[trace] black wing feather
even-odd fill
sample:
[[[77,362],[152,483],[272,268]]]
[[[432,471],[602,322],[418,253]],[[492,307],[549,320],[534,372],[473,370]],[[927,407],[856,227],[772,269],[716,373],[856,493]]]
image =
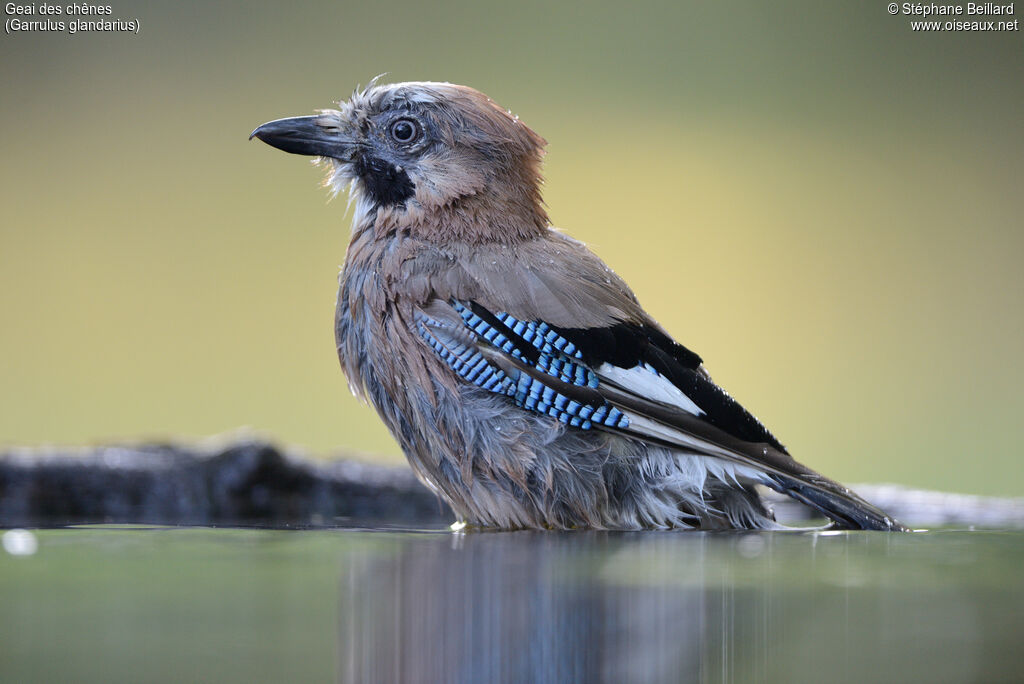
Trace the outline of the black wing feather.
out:
[[[646,362],[671,382],[705,412],[704,419],[711,424],[747,442],[766,443],[784,453],[788,453],[784,446],[751,414],[709,378],[701,368],[702,358],[653,326],[630,323],[621,323],[607,328],[553,328],[576,345],[583,355],[583,360],[595,369],[604,363],[627,369]]]

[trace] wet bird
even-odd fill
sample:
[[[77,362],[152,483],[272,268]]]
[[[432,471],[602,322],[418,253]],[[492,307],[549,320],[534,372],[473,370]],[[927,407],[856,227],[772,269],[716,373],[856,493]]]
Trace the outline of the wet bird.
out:
[[[405,453],[418,478],[448,502],[462,523],[485,528],[720,529],[779,527],[757,491],[759,485],[784,493],[824,514],[838,528],[897,530],[900,524],[843,486],[796,462],[763,425],[713,382],[698,355],[678,343],[643,309],[628,285],[580,242],[551,227],[541,200],[541,162],[545,140],[476,89],[445,83],[371,84],[334,108],[314,115],[270,121],[250,135],[286,152],[319,157],[328,174],[325,184],[337,192],[348,187],[355,206],[352,235],[341,275],[336,314],[336,346],[351,389],[374,406]]]

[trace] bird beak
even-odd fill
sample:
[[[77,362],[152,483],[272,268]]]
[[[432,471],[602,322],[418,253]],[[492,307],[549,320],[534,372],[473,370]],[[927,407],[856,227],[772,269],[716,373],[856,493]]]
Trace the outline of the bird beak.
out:
[[[254,130],[249,137],[250,140],[255,137],[268,144],[289,153],[313,156],[344,158],[351,147],[351,141],[339,138],[329,133],[317,124],[318,115],[279,119],[263,124]]]

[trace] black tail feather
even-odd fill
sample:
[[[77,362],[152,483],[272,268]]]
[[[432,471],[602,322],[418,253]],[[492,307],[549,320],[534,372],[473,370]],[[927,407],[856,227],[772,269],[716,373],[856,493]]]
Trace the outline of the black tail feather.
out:
[[[771,477],[776,486],[771,487],[785,494],[816,510],[834,521],[834,526],[840,529],[893,531],[909,531],[906,527],[850,490],[820,475],[802,480],[775,473]]]

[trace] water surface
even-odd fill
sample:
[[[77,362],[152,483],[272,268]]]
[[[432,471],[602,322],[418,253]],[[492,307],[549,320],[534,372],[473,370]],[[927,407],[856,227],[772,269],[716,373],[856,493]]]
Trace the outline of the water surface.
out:
[[[452,533],[448,531],[348,530],[266,530],[179,528],[89,527],[36,531],[36,553],[20,556],[0,551],[0,677],[5,681],[53,681],[628,682],[971,682],[1020,681],[1024,666],[1020,632],[1024,624],[1024,532],[945,531],[908,534],[856,533]]]

